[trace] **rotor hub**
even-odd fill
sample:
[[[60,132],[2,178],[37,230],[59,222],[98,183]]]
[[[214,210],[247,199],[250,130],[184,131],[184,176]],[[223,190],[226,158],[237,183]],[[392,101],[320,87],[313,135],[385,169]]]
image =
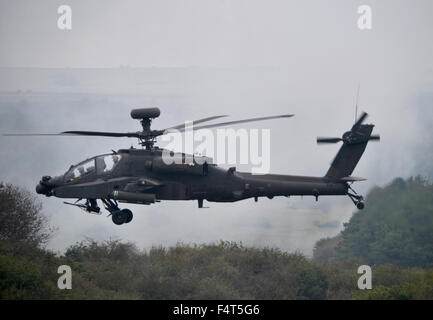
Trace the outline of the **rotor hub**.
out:
[[[156,118],[160,116],[160,108],[139,108],[137,109],[133,109],[130,114],[133,119],[140,120],[142,127],[142,131],[137,134],[139,134],[138,138],[141,145],[147,149],[151,149],[155,142],[157,134],[158,136],[158,131],[152,131],[151,128],[152,119]]]
[[[351,143],[352,141],[352,139],[353,135],[351,131],[348,131],[344,133],[342,137],[343,141],[347,143]]]

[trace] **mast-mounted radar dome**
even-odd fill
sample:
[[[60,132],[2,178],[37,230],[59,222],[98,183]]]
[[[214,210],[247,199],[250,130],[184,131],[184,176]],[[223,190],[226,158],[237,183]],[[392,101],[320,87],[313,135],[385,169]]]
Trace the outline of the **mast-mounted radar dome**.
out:
[[[149,118],[151,119],[156,118],[160,116],[160,109],[156,107],[154,108],[141,108],[133,109],[130,114],[133,119],[142,119]]]

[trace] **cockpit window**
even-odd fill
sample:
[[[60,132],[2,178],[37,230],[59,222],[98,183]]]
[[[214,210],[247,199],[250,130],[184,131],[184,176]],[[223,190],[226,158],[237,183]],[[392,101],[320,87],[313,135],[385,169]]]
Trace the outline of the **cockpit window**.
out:
[[[66,175],[66,181],[69,182],[87,175],[90,174],[95,171],[95,163],[94,159],[92,159],[71,168]]]
[[[98,174],[108,173],[108,172],[112,171],[118,162],[120,161],[121,157],[120,155],[112,154],[108,155],[100,156],[96,158],[97,164],[97,170]]]

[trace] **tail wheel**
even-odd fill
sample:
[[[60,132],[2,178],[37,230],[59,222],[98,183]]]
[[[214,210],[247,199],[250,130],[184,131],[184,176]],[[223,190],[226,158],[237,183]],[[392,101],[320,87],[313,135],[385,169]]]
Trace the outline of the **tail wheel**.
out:
[[[133,218],[133,214],[131,210],[127,209],[124,209],[122,210],[126,217],[125,222],[126,223],[127,223],[131,222]]]
[[[359,210],[365,209],[364,208],[365,206],[363,202],[358,202],[356,205]]]
[[[120,225],[126,222],[127,218],[127,214],[123,212],[125,211],[124,210],[120,210],[113,213],[112,214],[112,220],[114,224],[119,225]]]

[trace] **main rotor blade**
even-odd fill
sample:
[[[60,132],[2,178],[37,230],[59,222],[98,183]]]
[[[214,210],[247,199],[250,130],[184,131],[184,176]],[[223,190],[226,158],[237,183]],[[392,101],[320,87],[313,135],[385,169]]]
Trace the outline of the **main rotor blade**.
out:
[[[364,111],[352,127],[352,129],[350,130],[354,131],[362,124],[367,117],[369,115],[365,112]]]
[[[221,115],[217,116],[214,116],[201,119],[193,121],[192,120],[192,125],[195,126],[197,124],[216,119],[224,117],[226,117],[229,115]],[[161,131],[165,132],[164,131],[176,129],[177,130],[182,128],[186,125],[185,124],[182,124],[174,126],[161,130]]]
[[[342,141],[342,138],[336,138],[338,137],[333,138],[332,136],[332,138],[328,137],[317,137],[317,143],[336,143]]]
[[[140,133],[136,132],[128,132],[124,133],[110,132],[89,131],[66,131],[59,134],[62,135],[69,135],[90,136],[95,136],[116,137],[134,137],[138,138]]]
[[[217,127],[228,126],[243,123],[259,121],[281,118],[287,118],[295,116],[292,114],[287,114],[285,115],[271,116],[267,117],[263,117],[247,119],[226,122],[207,125],[195,127],[192,129],[197,130],[207,128],[213,128]],[[189,130],[190,127],[185,128],[185,127],[179,129],[179,131],[184,131]]]
[[[96,136],[117,137],[137,137],[140,135],[136,132],[126,133],[104,132],[88,131],[64,131],[66,132],[51,134],[53,133],[27,133],[7,134],[3,134],[3,136],[58,136]]]
[[[59,136],[64,135],[60,133],[54,134],[37,133],[25,133],[23,134],[2,134],[2,136]]]

